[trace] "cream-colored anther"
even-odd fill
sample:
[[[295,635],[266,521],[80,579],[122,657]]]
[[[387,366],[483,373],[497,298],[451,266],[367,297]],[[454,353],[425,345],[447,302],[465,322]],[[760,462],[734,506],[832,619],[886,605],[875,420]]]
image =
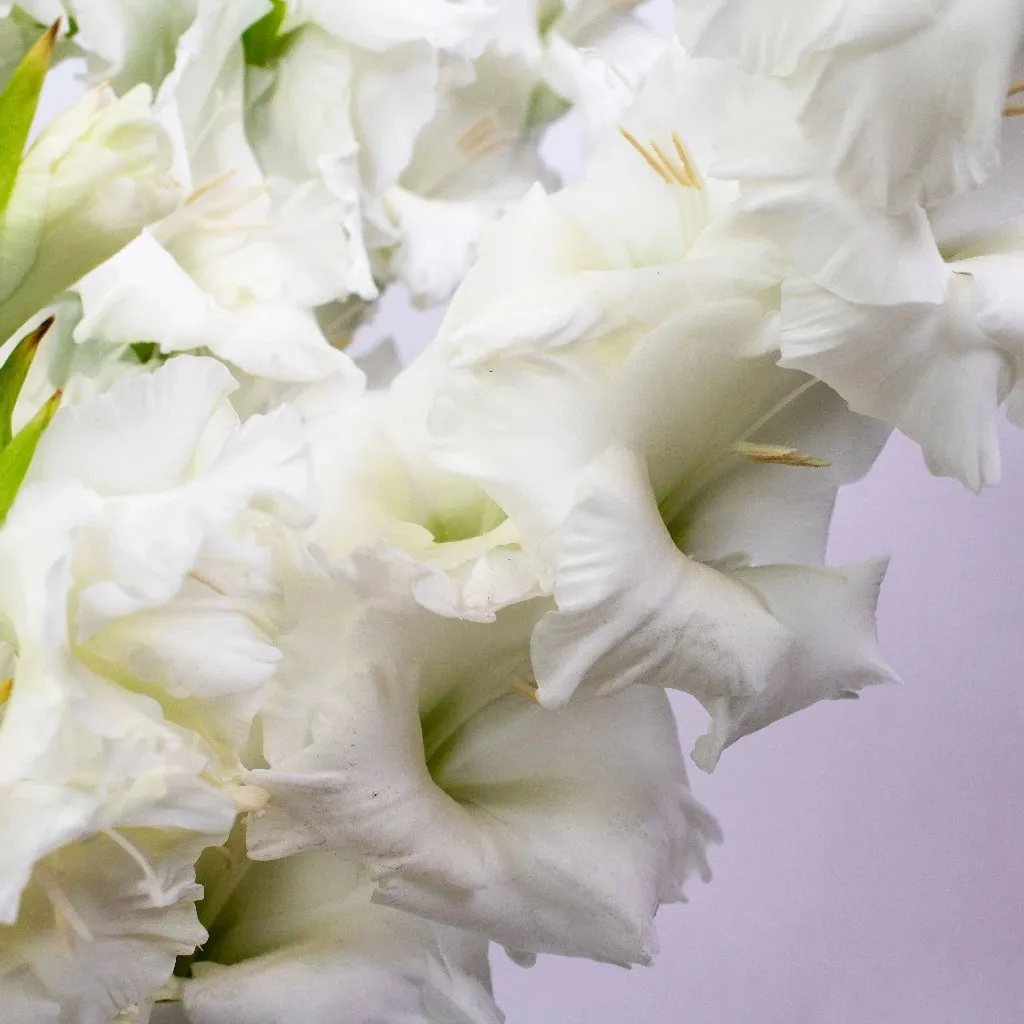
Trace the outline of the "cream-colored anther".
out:
[[[1008,117],[1020,116],[1024,115],[1024,102],[1019,102],[1009,103],[1004,107],[1003,116]],[[1024,81],[1013,82],[1007,93],[1007,100],[1012,100],[1016,97],[1024,94]]]
[[[832,464],[828,461],[811,455],[796,448],[788,446],[765,444],[758,444],[740,441],[732,445],[735,453],[756,462],[807,468],[827,468]]]
[[[535,703],[538,701],[537,694],[537,683],[531,678],[516,678],[510,685],[510,689],[520,696]]]
[[[620,127],[620,132],[623,137],[658,175],[666,184],[677,185],[687,188],[700,188],[700,183],[685,146],[677,133],[672,134],[672,143],[675,152],[674,156],[667,153],[657,140],[652,140],[647,147],[624,127]]]

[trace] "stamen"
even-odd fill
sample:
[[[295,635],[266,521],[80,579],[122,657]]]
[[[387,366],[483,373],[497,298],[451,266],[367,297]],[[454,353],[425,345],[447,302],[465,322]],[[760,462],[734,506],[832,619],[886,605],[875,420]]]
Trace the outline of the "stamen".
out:
[[[510,685],[510,689],[517,694],[526,699],[535,703],[538,702],[537,694],[538,688],[536,682],[531,678],[517,678],[512,681]]]
[[[738,441],[733,446],[734,452],[756,462],[807,468],[828,468],[832,462],[811,455],[793,447],[767,444],[758,444],[742,441]]]
[[[123,850],[139,867],[143,875],[151,902],[158,907],[163,899],[163,893],[156,873],[146,857],[139,849],[126,838],[113,829],[103,830],[103,834]]]
[[[457,143],[458,148],[463,151],[474,148],[495,133],[495,122],[492,115],[487,115],[479,120],[460,137]]]
[[[1011,98],[1024,92],[1024,79],[1013,83],[1010,87],[1007,93],[1007,98]]]
[[[648,164],[662,179],[667,184],[673,184],[673,179],[669,174],[647,150],[628,130],[620,126],[619,131],[626,140],[643,158]]]
[[[471,154],[466,155],[474,161],[478,161],[491,154],[503,148],[513,140],[511,136],[505,136],[497,135],[488,142],[474,150]]]
[[[691,186],[695,188],[699,187],[700,179],[690,159],[688,151],[679,134],[673,131],[672,140],[676,153],[683,165]]]
[[[201,584],[206,586],[221,595],[226,595],[225,591],[197,570],[191,570],[186,574],[191,578]]]
[[[232,168],[217,175],[208,181],[194,189],[192,193],[186,198],[185,205],[190,205],[196,202],[211,191],[231,178],[237,173],[236,169]]]
[[[652,150],[664,166],[675,182],[685,187],[690,187],[690,183],[686,176],[685,171],[681,172],[674,165],[655,140],[652,140],[650,144]]]
[[[37,876],[54,910],[55,927],[64,950],[70,955],[72,951],[72,934],[86,942],[92,942],[94,937],[89,927],[58,884],[53,874],[44,868],[37,868]]]
[[[13,689],[13,678],[8,678],[0,681],[0,705],[1,705],[7,702]]]
[[[1003,116],[1009,118],[1024,115],[1024,104],[1012,104],[1005,107],[1003,111]]]

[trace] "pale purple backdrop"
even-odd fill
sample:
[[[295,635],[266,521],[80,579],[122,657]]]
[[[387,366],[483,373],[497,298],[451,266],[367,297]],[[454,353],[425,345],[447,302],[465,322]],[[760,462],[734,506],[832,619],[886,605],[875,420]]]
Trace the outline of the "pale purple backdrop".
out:
[[[836,564],[884,553],[892,557],[880,607],[880,632],[885,652],[905,683],[869,691],[857,702],[822,703],[727,750],[713,777],[692,771],[693,788],[724,826],[725,844],[712,852],[713,882],[690,885],[690,904],[664,908],[658,918],[663,950],[654,967],[630,970],[544,956],[529,973],[495,955],[496,990],[512,1024],[1013,1024],[1024,1020],[1024,706],[1024,434],[1006,428],[1003,439],[1005,483],[980,497],[928,474],[914,445],[894,437],[867,479],[841,493],[830,554]],[[688,750],[701,720],[680,699],[681,737]]]

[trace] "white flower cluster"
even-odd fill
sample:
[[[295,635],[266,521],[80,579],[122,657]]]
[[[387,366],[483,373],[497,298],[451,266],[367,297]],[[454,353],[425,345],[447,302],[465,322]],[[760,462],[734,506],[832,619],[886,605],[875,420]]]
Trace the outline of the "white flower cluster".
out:
[[[809,705],[895,679],[877,648],[874,617],[885,561],[829,568],[824,551],[836,490],[865,474],[894,426],[919,442],[931,468],[975,489],[998,482],[997,410],[1024,413],[1024,6],[1013,0],[679,0],[675,36],[660,39],[631,0],[19,0],[0,11],[0,431],[0,1019],[11,1024],[501,1024],[487,965],[492,941],[526,965],[540,952],[643,965],[658,952],[654,913],[702,876],[718,826],[691,795],[666,688],[692,694],[710,717],[692,759],[708,772],[731,743]],[[392,281],[426,304],[452,298],[437,338],[404,369],[377,357],[361,367],[342,350]],[[574,106],[591,144],[582,181],[560,189],[538,153],[546,126]],[[80,59],[95,86],[31,140],[32,118],[50,59]]]

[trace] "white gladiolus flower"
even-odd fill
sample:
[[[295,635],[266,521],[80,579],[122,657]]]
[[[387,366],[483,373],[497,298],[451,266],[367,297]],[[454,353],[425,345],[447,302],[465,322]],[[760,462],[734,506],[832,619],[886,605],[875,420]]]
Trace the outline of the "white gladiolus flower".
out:
[[[248,827],[249,854],[262,861],[321,846],[364,861],[378,884],[375,901],[484,934],[521,953],[548,951],[625,963],[648,961],[656,950],[652,916],[660,903],[681,898],[681,882],[692,869],[704,872],[704,844],[717,834],[713,823],[690,797],[667,700],[654,689],[637,688],[605,701],[581,700],[558,716],[538,707],[529,675],[529,630],[543,608],[527,602],[501,613],[493,624],[462,623],[438,617],[399,595],[401,567],[363,555],[347,566],[310,574],[297,597],[296,627],[282,638],[285,659],[263,716],[270,769],[251,772],[252,781],[269,794],[268,806]]]
[[[171,175],[172,143],[151,112],[149,90],[142,86],[118,100],[107,86],[91,91],[47,127],[23,156],[9,204],[0,221],[0,337],[6,338],[60,293],[135,237],[145,225],[167,214],[180,197]]]
[[[549,184],[553,178],[538,156],[538,144],[543,128],[572,104],[581,112],[590,134],[609,126],[629,102],[661,48],[661,40],[637,20],[631,3],[578,2],[553,11],[535,3],[504,0],[495,9],[486,51],[468,70],[456,62],[442,65],[437,115],[421,134],[409,166],[385,196],[385,208],[399,240],[393,263],[396,276],[419,298],[434,302],[447,299],[471,266],[482,231],[539,180]]]
[[[226,398],[236,385],[221,364],[182,357],[153,373],[122,382],[106,394],[58,414],[37,450],[27,483],[44,482],[72,481],[100,498],[98,513],[83,524],[72,566],[79,652],[97,672],[130,678],[132,687],[167,703],[166,716],[202,734],[229,766],[244,743],[262,684],[274,670],[279,655],[268,643],[266,604],[273,596],[274,521],[302,525],[309,477],[298,423],[285,408],[239,425]]]
[[[18,6],[47,25],[61,18],[72,50],[85,54],[90,79],[110,80],[119,93],[143,82],[156,90],[173,67],[177,40],[193,21],[200,0],[148,0],[144,4],[131,0],[19,0]]]
[[[699,764],[711,768],[724,745],[786,713],[893,677],[876,652],[873,621],[881,564],[834,571],[797,565],[820,562],[836,487],[867,470],[886,432],[847,412],[833,394],[812,379],[774,366],[774,329],[781,262],[730,218],[730,185],[704,177],[700,134],[677,112],[680,131],[660,142],[644,99],[627,136],[608,145],[582,184],[550,198],[538,195],[491,237],[483,257],[454,300],[434,357],[452,365],[429,423],[438,440],[438,463],[478,480],[520,530],[524,545],[552,564],[557,611],[542,619],[533,636],[533,664],[542,704],[561,707],[582,682],[606,694],[638,681],[686,689],[712,714],[712,732],[695,751]],[[703,69],[682,63],[676,92],[696,106]],[[617,194],[631,197],[620,218],[614,208]]]
[[[190,870],[202,847],[223,841],[238,808],[258,807],[262,795],[244,786],[240,757],[265,684],[276,668],[274,561],[291,525],[304,523],[308,481],[299,424],[284,410],[239,425],[227,399],[235,383],[216,361],[179,357],[153,374],[126,379],[102,395],[58,412],[37,449],[30,473],[0,534],[0,604],[9,669],[0,710],[0,808],[14,829],[0,859],[0,912],[8,925],[0,950],[0,985],[26,998],[54,1002],[77,1020],[102,1022],[147,998],[167,980],[174,959],[204,937],[191,907],[198,895]],[[47,950],[68,943],[74,969],[56,971]],[[106,867],[112,856],[135,862],[135,876]]]
[[[942,257],[932,277],[943,298],[935,302],[902,301],[880,306],[850,302],[807,279],[788,282],[783,292],[782,364],[805,370],[829,382],[858,410],[890,422],[920,444],[931,472],[955,477],[974,490],[997,484],[1001,476],[996,414],[1001,404],[1016,390],[1008,408],[1013,420],[1022,425],[1017,398],[1024,386],[1024,310],[1021,300],[1024,265],[1024,206],[1013,173],[998,177],[980,190],[956,198],[932,211],[929,217]],[[1024,159],[1024,124],[1010,123],[1005,133],[1003,159],[1011,169]]]
[[[874,209],[897,215],[917,205],[928,206],[981,183],[997,167],[1000,117],[1024,30],[1024,11],[1016,0],[926,0],[898,5],[876,0],[677,0],[681,38],[694,55],[734,59],[749,72],[777,79],[793,97],[798,121],[812,151],[820,155],[846,195]],[[757,161],[756,140],[750,156]]]
[[[1024,8],[1010,0],[893,6],[874,2],[810,4],[786,0],[759,8],[740,2],[711,0],[680,4],[682,33],[698,53],[738,62],[745,71],[732,79],[730,117],[718,132],[719,171],[740,181],[743,208],[785,251],[801,271],[783,289],[781,346],[784,365],[812,372],[837,390],[856,409],[897,426],[920,444],[932,472],[956,477],[974,490],[999,482],[997,410],[1019,379],[1022,333],[1014,312],[1020,246],[1004,233],[1011,211],[989,226],[968,224],[993,198],[967,191],[989,180],[1020,146],[1012,71],[1024,43]]]
[[[691,757],[708,772],[733,742],[814,704],[896,679],[879,652],[874,616],[886,560],[827,566],[826,541],[838,489],[867,473],[893,426],[920,443],[929,467],[976,488],[998,481],[997,410],[1024,422],[1024,33],[1022,0],[677,0],[677,39],[660,40],[651,8],[633,0],[0,0],[0,601],[0,1018],[13,1024],[421,1024],[501,1024],[487,961],[491,941],[525,964],[544,952],[623,965],[650,963],[659,949],[654,915],[707,868],[718,825],[692,796],[667,689],[691,694],[710,720]],[[343,351],[393,282],[417,305],[451,301],[435,342],[403,369],[387,343],[358,363]],[[96,87],[29,141],[53,55],[77,58]],[[561,191],[541,152],[548,127],[572,108],[587,157],[582,180]]]
[[[345,227],[345,209],[322,182],[311,180],[292,190],[267,179],[257,163],[245,135],[244,62],[240,35],[267,8],[263,0],[229,3],[203,0],[196,21],[180,40],[176,70],[165,83],[158,103],[166,116],[177,124],[186,178],[192,191],[185,205],[79,284],[85,314],[75,337],[119,343],[154,340],[165,354],[204,348],[251,375],[288,382],[355,374],[349,359],[331,347],[317,323],[312,307],[341,295],[356,266]]]
[[[64,847],[39,864],[26,891],[18,921],[11,927],[0,929],[0,992],[5,1010],[17,1024],[50,1024],[58,1020],[104,1024],[147,1021],[150,998],[166,984],[178,955],[188,954],[207,937],[193,906],[203,890],[195,883],[194,866],[203,846],[217,841],[216,835],[194,836],[178,830],[136,827],[106,832]]]
[[[317,516],[308,533],[309,539],[338,559],[360,549],[385,546],[409,561],[411,592],[421,604],[441,614],[490,622],[499,608],[543,593],[544,567],[519,546],[519,533],[493,499],[473,481],[438,469],[430,460],[425,421],[434,393],[415,372],[398,378],[387,392],[369,391],[352,402],[335,387],[317,399],[326,407],[307,415],[306,426],[317,489]]]

